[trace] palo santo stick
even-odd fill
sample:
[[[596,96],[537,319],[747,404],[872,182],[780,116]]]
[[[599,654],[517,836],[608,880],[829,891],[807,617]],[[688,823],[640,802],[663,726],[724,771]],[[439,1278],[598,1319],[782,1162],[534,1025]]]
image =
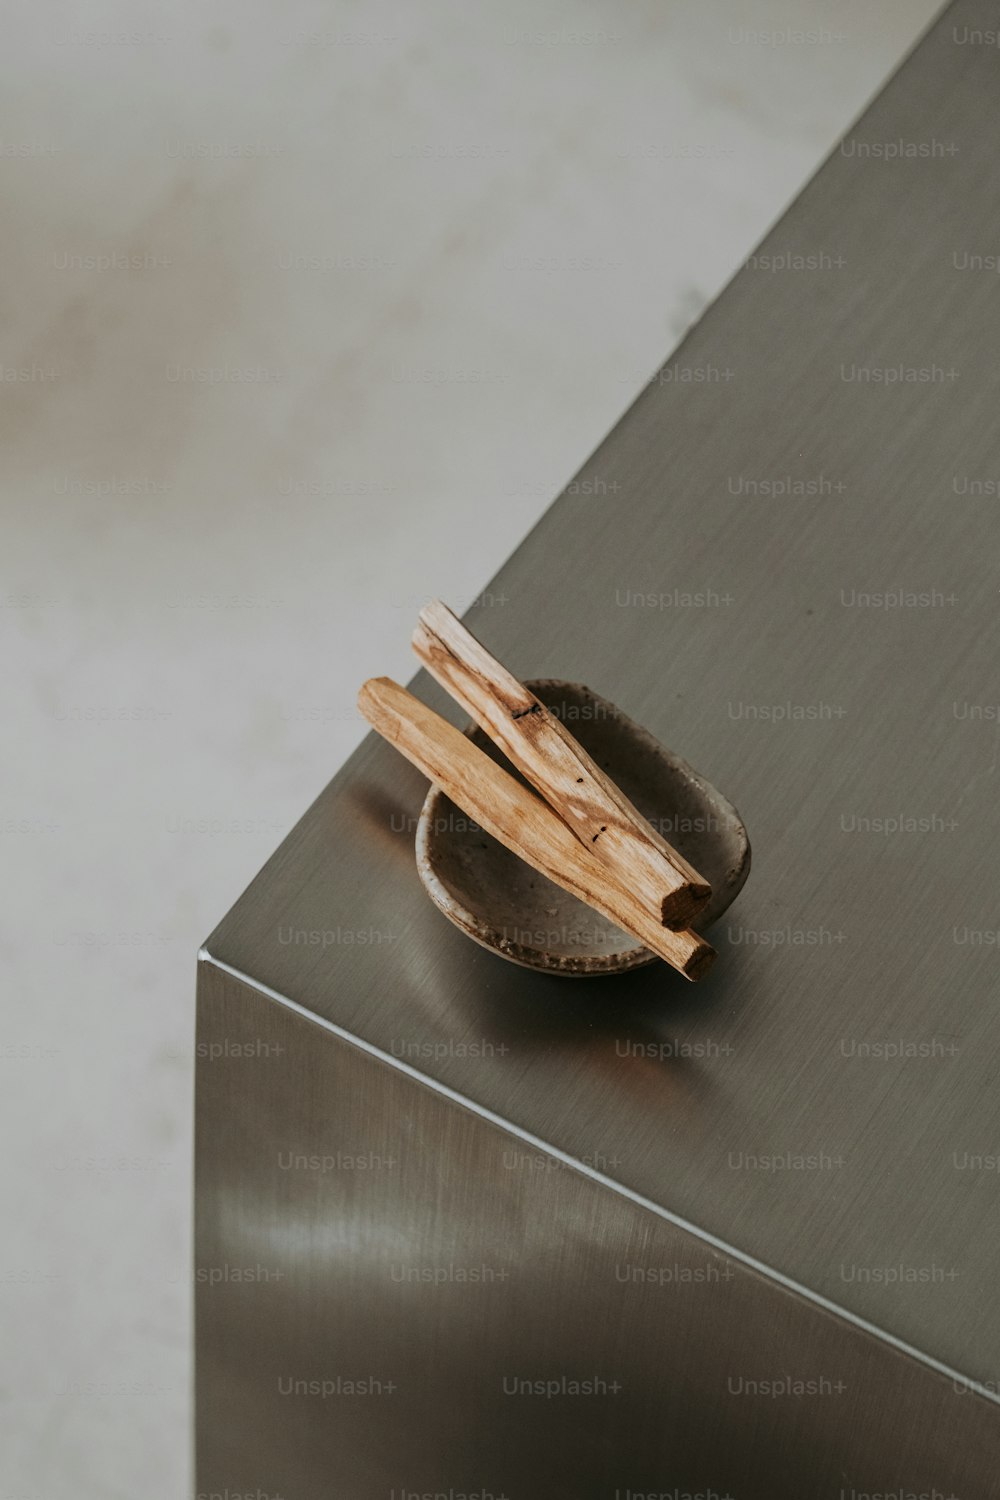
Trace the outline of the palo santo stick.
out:
[[[711,887],[693,867],[659,835],[549,709],[489,653],[442,602],[435,601],[423,609],[412,642],[417,655],[431,673],[493,739],[576,836],[659,922],[683,930],[702,909],[711,894]]]
[[[358,707],[373,727],[436,784],[470,817],[529,865],[601,913],[691,980],[703,978],[715,956],[713,948],[695,932],[675,932],[665,928],[636,902],[629,890],[619,887],[593,856],[583,847],[553,810],[519,783],[458,730],[389,678],[367,680],[359,692]]]

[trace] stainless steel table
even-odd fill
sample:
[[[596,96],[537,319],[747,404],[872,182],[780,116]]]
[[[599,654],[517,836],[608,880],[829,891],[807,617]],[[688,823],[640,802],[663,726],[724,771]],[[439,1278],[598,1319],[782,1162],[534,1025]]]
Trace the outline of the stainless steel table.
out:
[[[414,1494],[573,1497],[701,1494],[750,1498],[997,1493],[1000,1303],[995,1296],[1000,1186],[997,621],[1000,458],[994,371],[1000,339],[997,159],[1000,58],[991,6],[960,0],[943,17],[580,473],[488,589],[472,626],[519,674],[585,680],[690,759],[736,802],[752,834],[755,869],[738,903],[715,931],[721,957],[710,980],[694,988],[660,965],[618,979],[570,982],[507,966],[451,929],[425,898],[414,871],[412,828],[426,785],[393,751],[370,738],[329,785],[208,941],[199,963],[197,1119],[198,1490],[310,1499]],[[442,709],[444,696],[422,676],[416,690]]]

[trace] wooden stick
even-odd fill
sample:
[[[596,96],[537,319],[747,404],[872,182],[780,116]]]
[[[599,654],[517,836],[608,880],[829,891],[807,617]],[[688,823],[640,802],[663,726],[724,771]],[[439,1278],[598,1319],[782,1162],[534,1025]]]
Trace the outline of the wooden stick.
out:
[[[532,867],[625,930],[691,980],[698,980],[706,974],[716,953],[697,933],[668,931],[638,903],[628,888],[621,888],[548,805],[526,789],[459,731],[389,678],[367,680],[359,692],[358,706],[371,725],[446,793],[460,809]]]
[[[702,909],[712,893],[709,884],[646,820],[548,708],[489,653],[442,602],[435,601],[423,609],[412,642],[419,659],[509,757],[586,848],[597,856],[620,886],[632,891],[637,899],[659,922],[683,930]]]

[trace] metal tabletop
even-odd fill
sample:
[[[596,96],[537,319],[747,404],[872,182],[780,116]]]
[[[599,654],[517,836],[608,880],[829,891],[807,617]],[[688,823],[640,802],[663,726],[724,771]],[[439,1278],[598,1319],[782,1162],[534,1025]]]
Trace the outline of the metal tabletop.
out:
[[[476,633],[519,675],[586,681],[703,771],[741,810],[755,859],[746,889],[712,934],[720,955],[710,979],[693,987],[661,965],[620,977],[575,982],[518,969],[475,947],[431,907],[414,870],[413,828],[427,785],[393,750],[370,736],[317,800],[206,944],[207,956],[506,1123],[525,1142],[540,1142],[798,1287],[995,1394],[1000,1387],[1000,1302],[995,1298],[1000,1154],[1000,907],[998,901],[1000,702],[996,652],[1000,471],[994,368],[1000,343],[997,166],[1000,49],[961,38],[996,21],[984,0],[959,0],[941,19],[782,219],[503,568],[467,617]],[[414,690],[461,723],[437,686],[420,673]]]

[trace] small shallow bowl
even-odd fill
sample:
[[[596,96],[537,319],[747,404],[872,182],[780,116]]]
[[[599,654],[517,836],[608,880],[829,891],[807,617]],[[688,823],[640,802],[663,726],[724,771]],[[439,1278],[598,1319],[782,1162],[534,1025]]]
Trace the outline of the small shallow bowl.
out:
[[[477,942],[506,959],[524,966],[569,976],[590,976],[625,971],[652,962],[656,956],[616,925],[524,863],[464,814],[441,789],[431,786],[416,828],[417,869],[430,897],[447,918]],[[695,925],[701,931],[715,921],[733,901],[749,873],[750,847],[746,830],[734,806],[710,783],[609,702],[582,685],[555,680],[537,680],[527,684],[670,843],[711,883],[713,895]],[[465,733],[497,762],[512,771],[508,761],[483,731],[471,724]]]

